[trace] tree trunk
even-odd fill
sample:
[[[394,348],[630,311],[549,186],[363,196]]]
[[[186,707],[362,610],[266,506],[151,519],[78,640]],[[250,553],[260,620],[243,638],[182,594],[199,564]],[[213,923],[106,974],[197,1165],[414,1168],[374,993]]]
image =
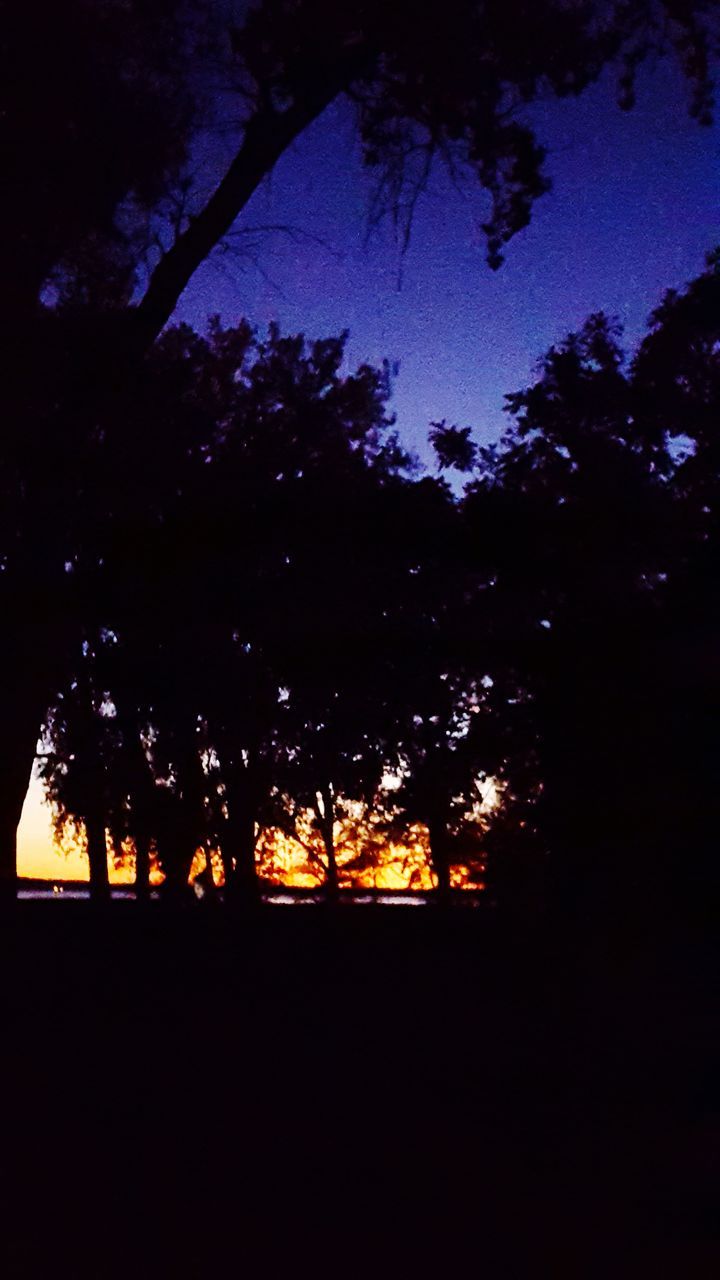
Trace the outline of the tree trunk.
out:
[[[327,862],[326,896],[329,903],[337,903],[339,892],[339,877],[334,842],[334,823],[335,815],[333,794],[329,785],[322,789],[320,793],[324,810],[321,820],[321,831]]]
[[[3,795],[3,803],[0,809],[0,904],[15,899],[17,884],[16,859],[17,855],[17,833],[18,819],[15,815],[17,806],[14,800],[6,803]]]
[[[208,842],[205,848],[205,867],[203,871],[203,882],[207,893],[214,895],[216,891],[217,887],[215,879],[215,869],[213,859],[213,851]]]
[[[225,830],[225,837],[220,848],[220,855],[223,869],[224,887],[224,894],[226,901],[232,896],[235,890],[235,865],[230,850],[234,844],[228,823],[226,819]]]
[[[323,842],[328,864],[327,869],[326,898],[329,902],[333,903],[337,902],[339,895],[339,881],[332,829],[332,824],[328,824],[329,830],[324,822],[323,827]]]
[[[189,877],[197,846],[187,838],[183,839],[183,832],[176,830],[174,840],[164,839],[160,849],[161,861],[165,877],[163,892],[167,898],[178,900],[186,899],[189,895]]]
[[[255,852],[256,848],[256,829],[255,806],[245,798],[236,800],[236,812],[228,817],[227,826],[226,851],[223,851],[223,864],[226,869],[226,887],[233,902],[251,903],[257,900],[259,895],[259,885],[256,868]],[[227,864],[230,864],[230,875],[228,880]]]
[[[372,50],[363,42],[359,45],[339,47],[325,65],[316,65],[306,77],[288,108],[280,113],[272,106],[263,106],[247,123],[239,149],[205,206],[196,214],[157,265],[144,296],[134,311],[135,340],[143,351],[152,343],[172,315],[181,294],[198,268],[231,227],[254,193],[292,143],[372,61]]]
[[[189,877],[197,850],[206,848],[205,799],[205,781],[198,752],[193,744],[186,744],[178,760],[180,790],[177,794],[166,793],[164,800],[164,814],[161,821],[162,837],[160,852],[165,879],[164,894],[179,900],[190,898]]]
[[[145,901],[149,898],[150,886],[150,840],[144,836],[136,837],[136,866],[135,885],[136,899]]]
[[[436,896],[439,903],[445,904],[449,901],[451,884],[450,876],[449,842],[446,822],[439,817],[433,815],[428,821],[428,828],[431,863],[436,876]]]
[[[92,900],[101,901],[107,901],[110,895],[106,831],[103,818],[97,812],[87,816],[85,820],[88,856],[90,867],[90,892]]]

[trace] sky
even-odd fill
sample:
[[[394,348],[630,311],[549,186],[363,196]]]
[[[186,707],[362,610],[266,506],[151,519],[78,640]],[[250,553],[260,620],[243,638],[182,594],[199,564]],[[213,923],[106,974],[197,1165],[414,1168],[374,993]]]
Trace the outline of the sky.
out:
[[[403,442],[431,457],[425,443],[429,422],[442,419],[471,427],[482,442],[496,439],[505,425],[503,395],[527,384],[537,358],[591,313],[603,309],[624,322],[629,341],[636,342],[665,288],[680,286],[702,269],[705,253],[720,241],[720,125],[702,129],[688,114],[689,91],[677,68],[667,60],[640,74],[637,107],[626,114],[617,107],[610,73],[578,99],[537,104],[527,112],[549,154],[546,164],[554,189],[535,204],[530,226],[509,242],[505,265],[495,274],[487,267],[479,225],[488,214],[484,196],[476,185],[459,194],[440,170],[417,208],[410,247],[403,260],[389,224],[368,235],[372,179],[362,169],[350,106],[338,102],[296,143],[252,201],[238,226],[289,225],[295,235],[269,234],[258,244],[255,263],[238,249],[215,253],[196,275],[181,300],[175,316],[202,328],[209,313],[217,311],[228,324],[244,316],[262,329],[272,319],[286,331],[322,337],[349,328],[348,363],[399,361],[393,404]]]
[[[34,774],[25,801],[18,830],[17,861],[18,875],[53,880],[65,879],[80,880],[89,878],[88,862],[84,850],[76,844],[68,843],[67,848],[60,848],[53,839],[52,824],[50,810],[44,803],[42,785]]]
[[[253,199],[239,226],[289,225],[295,234],[262,236],[256,263],[237,252],[215,253],[193,278],[175,315],[201,329],[215,311],[229,324],[244,316],[262,329],[274,319],[284,331],[323,337],[349,328],[348,363],[399,361],[392,405],[402,441],[432,463],[425,439],[430,422],[442,419],[472,428],[477,440],[496,440],[504,427],[503,396],[529,382],[536,359],[593,311],[604,310],[623,321],[630,342],[636,342],[667,287],[680,287],[702,269],[705,253],[720,241],[720,124],[703,130],[687,114],[688,90],[674,66],[664,62],[640,75],[637,108],[626,114],[617,109],[611,75],[576,100],[538,104],[529,112],[541,142],[548,147],[553,191],[536,203],[530,226],[509,243],[505,265],[495,274],[487,267],[478,226],[488,212],[481,193],[471,187],[461,196],[439,172],[418,206],[409,249],[403,261],[389,226],[367,235],[372,183],[362,169],[350,107],[337,103],[295,145]],[[76,850],[68,864],[53,848],[48,815],[35,782],[28,796],[19,833],[19,872],[26,875],[78,875],[83,865]]]

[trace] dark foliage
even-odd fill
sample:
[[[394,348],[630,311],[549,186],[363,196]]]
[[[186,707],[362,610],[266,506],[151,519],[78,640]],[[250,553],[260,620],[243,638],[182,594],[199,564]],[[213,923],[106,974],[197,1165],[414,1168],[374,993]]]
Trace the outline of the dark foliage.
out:
[[[486,569],[493,582],[489,612],[499,649],[491,700],[506,731],[521,710],[511,773],[524,774],[525,822],[535,833],[538,851],[550,854],[550,897],[582,916],[618,909],[650,912],[655,901],[699,904],[697,885],[704,884],[708,903],[717,891],[717,863],[712,851],[717,823],[715,774],[718,746],[716,724],[717,569],[713,517],[718,485],[710,420],[718,413],[716,387],[718,274],[714,256],[705,274],[678,295],[668,295],[631,365],[625,364],[613,326],[601,315],[547,355],[537,384],[507,401],[516,422],[500,449],[485,452],[482,476],[470,488],[465,505],[478,548],[487,548],[487,530],[496,532]]]
[[[334,893],[342,883],[335,851],[336,824],[352,805],[381,810],[390,837],[419,822],[427,829],[438,888],[446,895],[453,867],[479,854],[489,860],[491,894],[508,909],[557,908],[566,919],[698,898],[698,885],[715,886],[715,711],[717,462],[712,422],[717,403],[717,263],[711,256],[706,272],[683,292],[667,296],[632,362],[624,357],[617,328],[601,314],[546,354],[534,385],[507,398],[513,425],[499,446],[484,450],[463,498],[455,498],[444,482],[417,475],[398,445],[386,407],[390,389],[387,369],[341,373],[343,339],[315,342],[213,325],[204,340],[184,328],[167,333],[148,364],[124,438],[135,441],[131,470],[120,486],[123,459],[101,449],[99,457],[116,472],[117,509],[106,513],[103,540],[82,549],[72,576],[87,632],[69,684],[48,723],[53,748],[46,774],[60,812],[85,822],[96,804],[115,842],[130,835],[140,849],[154,848],[171,884],[183,886],[197,848],[220,850],[228,889],[254,893],[257,837],[269,826],[303,841],[307,814],[322,843],[308,853]],[[486,779],[495,779],[501,801],[494,822],[477,826],[479,795]]]

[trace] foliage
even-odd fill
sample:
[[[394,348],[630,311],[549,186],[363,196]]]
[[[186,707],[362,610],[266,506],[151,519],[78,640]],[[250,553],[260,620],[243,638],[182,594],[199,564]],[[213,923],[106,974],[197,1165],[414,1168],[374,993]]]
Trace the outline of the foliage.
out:
[[[496,634],[490,703],[508,742],[507,775],[516,798],[515,836],[522,818],[522,846],[534,839],[539,855],[550,854],[550,886],[568,910],[601,913],[622,898],[627,909],[680,890],[682,879],[712,881],[707,851],[716,819],[710,776],[718,751],[712,719],[717,690],[711,655],[716,638],[715,540],[711,513],[716,501],[717,472],[709,422],[716,411],[717,276],[713,258],[706,273],[680,294],[670,295],[651,319],[650,332],[630,364],[623,359],[617,328],[600,315],[544,357],[535,385],[507,399],[514,422],[501,447],[484,452],[480,476],[469,489],[465,510],[492,590],[485,599]],[[496,539],[488,556],[487,530],[493,527]]]
[[[439,470],[453,468],[462,472],[471,471],[476,461],[477,447],[471,438],[471,428],[448,425],[443,421],[431,424],[429,439],[437,456]]]

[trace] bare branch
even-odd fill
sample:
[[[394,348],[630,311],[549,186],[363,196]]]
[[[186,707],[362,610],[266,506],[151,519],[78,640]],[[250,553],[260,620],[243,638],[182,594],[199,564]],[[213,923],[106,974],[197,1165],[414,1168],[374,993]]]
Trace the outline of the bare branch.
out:
[[[364,47],[349,49],[322,73],[315,66],[288,108],[279,112],[270,105],[256,113],[248,122],[241,145],[223,178],[203,209],[191,220],[184,232],[156,267],[144,296],[135,311],[136,339],[142,347],[150,344],[170,318],[181,295],[195,271],[218,243],[230,230],[237,216],[289,146],[326,108],[361,70],[367,61],[368,54]]]
[[[281,234],[298,243],[304,242],[314,244],[325,249],[340,261],[343,257],[343,253],[324,238],[318,235],[291,224],[273,223],[254,225],[242,228],[234,228],[223,238],[226,242],[256,235]]]

